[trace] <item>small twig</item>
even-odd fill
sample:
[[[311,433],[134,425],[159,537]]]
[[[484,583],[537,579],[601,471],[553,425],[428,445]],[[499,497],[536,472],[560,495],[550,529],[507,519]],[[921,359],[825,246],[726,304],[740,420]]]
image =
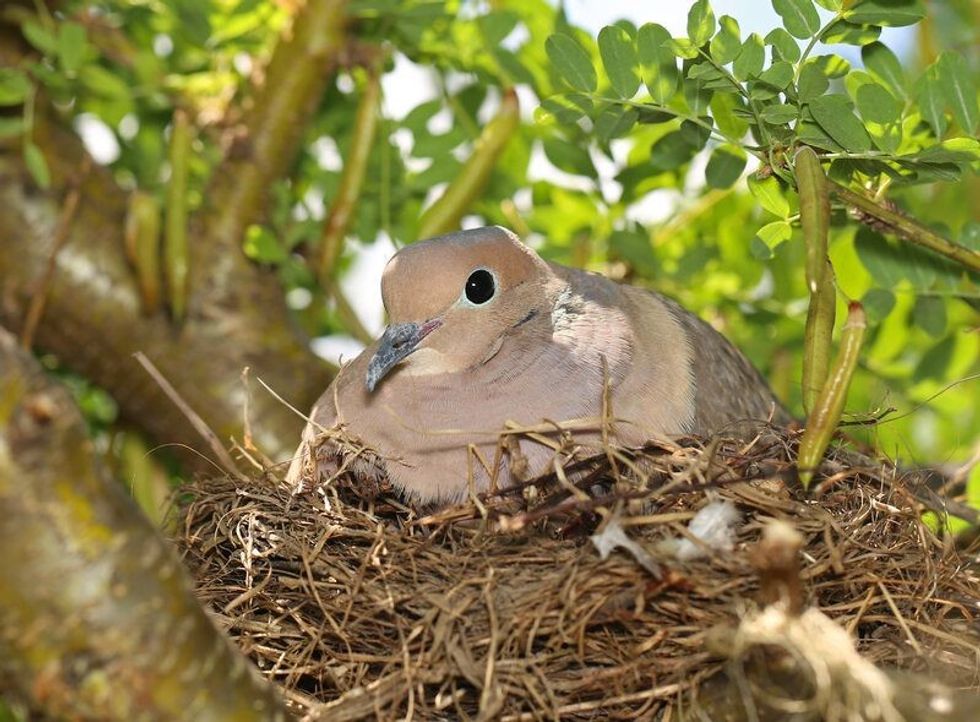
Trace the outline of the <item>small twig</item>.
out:
[[[32,348],[37,329],[43,316],[49,290],[55,273],[57,258],[69,238],[72,223],[75,217],[80,199],[80,188],[82,180],[87,176],[91,168],[91,157],[86,155],[82,162],[79,175],[74,181],[66,197],[55,229],[54,236],[46,268],[33,295],[26,315],[21,337],[21,346],[28,350]]]
[[[138,351],[132,355],[154,380],[165,394],[178,408],[190,422],[195,429],[208,444],[224,470],[240,482],[248,479],[239,471],[230,455],[221,443],[216,434],[188,403],[182,398],[174,387],[142,352]]]
[[[916,221],[892,210],[859,193],[828,179],[827,182],[830,189],[842,202],[855,208],[885,224],[899,237],[947,257],[974,272],[980,272],[980,252],[968,248],[948,240]]]
[[[879,580],[877,584],[892,612],[896,620],[904,632],[910,644],[918,655],[924,654],[922,648],[912,633],[903,615],[902,615],[886,585]]]

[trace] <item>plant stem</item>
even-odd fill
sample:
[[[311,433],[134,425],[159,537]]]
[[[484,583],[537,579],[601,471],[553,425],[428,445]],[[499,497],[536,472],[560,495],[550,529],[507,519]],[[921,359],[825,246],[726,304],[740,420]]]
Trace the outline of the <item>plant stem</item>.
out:
[[[332,282],[336,263],[341,254],[344,239],[355,211],[362,188],[370,155],[377,133],[381,87],[380,80],[380,59],[369,67],[356,114],[353,133],[337,192],[328,214],[320,241],[317,273],[321,286],[325,288]]]
[[[513,89],[506,89],[503,93],[500,108],[495,116],[484,128],[470,156],[455,179],[451,182],[442,196],[423,212],[419,220],[416,238],[428,238],[454,230],[463,216],[483,191],[501,154],[519,128],[520,118],[517,94]]]
[[[951,259],[974,273],[980,273],[980,252],[968,248],[948,240],[914,220],[881,205],[864,195],[828,179],[829,190],[843,202],[884,223],[890,227],[894,234],[908,241]]]
[[[798,83],[801,70],[811,52],[822,35],[834,24],[839,20],[843,18],[843,11],[838,11],[831,20],[818,30],[816,34],[811,38],[802,53],[800,59],[796,64],[794,70],[794,84]]]

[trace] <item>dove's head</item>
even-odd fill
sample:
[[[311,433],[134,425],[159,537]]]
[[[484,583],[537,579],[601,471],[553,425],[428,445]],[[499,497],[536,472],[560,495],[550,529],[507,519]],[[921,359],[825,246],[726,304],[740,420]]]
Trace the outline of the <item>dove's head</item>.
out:
[[[455,233],[407,246],[396,254],[385,268],[382,280],[382,296],[390,321],[370,361],[366,378],[367,389],[371,390],[400,362],[405,360],[408,374],[423,375],[463,371],[486,362],[498,352],[508,334],[520,334],[524,325],[548,309],[549,290],[555,277],[549,266],[511,232],[499,227],[487,227]]]

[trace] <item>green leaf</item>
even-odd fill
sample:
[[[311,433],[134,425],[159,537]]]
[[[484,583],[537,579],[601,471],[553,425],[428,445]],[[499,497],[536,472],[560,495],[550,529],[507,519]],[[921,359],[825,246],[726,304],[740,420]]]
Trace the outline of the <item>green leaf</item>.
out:
[[[765,58],[764,45],[761,37],[753,32],[744,42],[740,51],[734,62],[733,73],[738,80],[744,81],[760,73],[763,67]]]
[[[719,21],[719,30],[711,41],[709,49],[712,57],[717,63],[724,65],[733,61],[741,49],[740,30],[737,20],[725,14]]]
[[[915,100],[919,107],[920,112],[923,118],[929,125],[937,138],[941,138],[947,129],[947,122],[945,114],[945,95],[939,79],[939,69],[935,62],[923,74],[916,83],[914,91]]]
[[[755,258],[761,260],[768,260],[774,257],[773,251],[757,236],[753,236],[750,242],[750,254]]]
[[[724,78],[724,73],[716,68],[712,63],[705,61],[699,61],[688,65],[689,69],[684,76],[688,79],[697,79],[705,81],[712,81]],[[734,87],[729,84],[729,88]]]
[[[925,16],[925,8],[922,0],[862,0],[844,13],[844,17],[854,23],[866,23],[894,27],[913,25]]]
[[[684,120],[681,124],[679,131],[684,138],[695,151],[699,151],[705,147],[711,135],[710,123],[708,127],[689,120]],[[703,120],[710,121],[710,117]]]
[[[705,173],[707,185],[713,188],[728,188],[738,180],[746,165],[747,157],[745,152],[738,146],[727,144],[718,146],[713,150],[706,167]]]
[[[549,115],[560,125],[567,126],[575,124],[580,120],[591,113],[592,107],[591,101],[587,97],[572,93],[554,95],[541,101],[540,105],[535,111],[535,118],[536,122],[547,124],[551,122]],[[423,135],[426,133],[424,124],[417,134]],[[402,124],[408,127],[408,116]],[[587,105],[581,102],[583,100],[588,101]]]
[[[87,45],[86,32],[83,26],[72,22],[64,22],[59,28],[57,46],[57,51],[60,64],[63,70],[70,76],[76,74],[83,62]]]
[[[890,124],[898,120],[902,110],[902,105],[889,91],[882,86],[875,83],[867,83],[859,87],[856,94],[856,101],[858,109],[864,119],[873,123]]]
[[[855,233],[854,246],[858,257],[877,285],[886,288],[893,288],[905,278],[905,260],[897,248],[879,234],[863,226]]]
[[[874,78],[902,98],[908,98],[908,80],[900,62],[893,52],[886,46],[879,42],[873,42],[862,47],[861,53],[865,68]]]
[[[823,94],[829,88],[829,81],[818,64],[814,62],[807,62],[800,71],[797,87],[797,97],[800,103],[806,103]]]
[[[867,313],[869,320],[874,324],[880,324],[888,315],[895,306],[895,297],[893,293],[887,289],[877,288],[872,288],[865,294],[861,300],[862,305]]]
[[[797,139],[800,143],[831,152],[839,153],[844,151],[844,148],[831,138],[815,121],[807,119],[802,119],[797,124],[795,128]]]
[[[825,9],[835,13],[839,11],[843,4],[843,0],[816,0],[816,3]]]
[[[288,254],[276,234],[264,226],[253,224],[247,228],[243,245],[243,250],[246,256],[257,262],[278,265],[288,260]]]
[[[23,150],[25,164],[33,179],[40,188],[45,190],[49,188],[51,181],[49,168],[45,158],[39,147],[31,141],[27,141],[24,145]]]
[[[775,52],[780,59],[793,63],[797,62],[801,56],[801,52],[798,42],[787,31],[782,28],[776,28],[765,36],[765,42],[773,47]],[[774,61],[777,59],[774,54]]]
[[[86,64],[80,69],[79,78],[84,86],[91,92],[108,99],[130,99],[132,91],[128,84],[121,78],[103,67],[95,64]]]
[[[748,186],[751,193],[764,209],[783,219],[788,218],[790,210],[789,202],[783,192],[777,179],[771,176],[764,179],[759,179],[751,175],[748,179]]]
[[[676,91],[679,75],[674,55],[663,44],[671,38],[669,32],[659,24],[647,23],[638,30],[638,52],[643,80],[654,103],[664,105],[672,98]]]
[[[966,222],[961,230],[959,241],[961,244],[973,250],[980,251],[980,222],[971,220]]]
[[[688,35],[693,44],[699,47],[707,43],[715,31],[715,18],[708,0],[696,0],[689,10],[687,25]]]
[[[597,88],[597,76],[588,53],[575,39],[568,35],[561,33],[557,33],[550,36],[545,43],[546,52],[554,68],[560,77],[573,88],[588,93],[595,92]]]
[[[26,74],[22,71],[12,68],[0,68],[0,107],[20,105],[25,101],[31,91],[31,83]]]
[[[626,261],[642,274],[651,276],[657,273],[656,257],[651,246],[650,237],[645,233],[634,230],[614,230],[609,236],[607,241],[611,256]]]
[[[817,97],[809,102],[809,109],[817,123],[838,143],[846,150],[853,152],[863,152],[871,149],[871,139],[862,122],[854,115],[849,102],[845,95],[834,94]]]
[[[707,66],[709,72],[715,70],[707,60],[700,62],[685,60],[683,64],[683,75],[685,79],[682,85],[683,94],[693,115],[702,116],[707,112],[713,92],[706,87],[708,80],[704,77],[700,77],[696,70],[701,67]]]
[[[581,175],[594,178],[597,174],[587,147],[555,136],[544,138],[543,147],[546,158],[559,170],[575,175]]]
[[[860,227],[856,233],[854,244],[858,257],[871,275],[877,285],[886,288],[892,288],[902,281],[907,279],[917,290],[929,290],[935,282],[942,263],[931,253],[905,243],[891,242],[876,232],[866,227]]]
[[[802,39],[808,39],[815,35],[820,27],[820,20],[811,0],[772,0],[773,7],[780,16],[787,31],[795,37]]]
[[[680,131],[673,131],[659,139],[652,147],[649,160],[650,164],[655,170],[662,171],[674,170],[691,160],[697,150]]]
[[[877,40],[881,33],[881,28],[876,25],[865,25],[854,23],[841,19],[830,25],[821,35],[820,40],[827,45],[838,44],[844,44],[862,46]]]
[[[760,114],[765,121],[774,125],[784,125],[796,119],[799,114],[799,110],[796,106],[785,104],[777,104],[773,105],[769,105],[763,108]]]
[[[57,49],[57,40],[53,34],[44,26],[39,22],[32,20],[26,20],[21,27],[22,32],[24,36],[33,47],[46,55],[53,55]]]
[[[711,100],[710,107],[713,118],[718,129],[725,137],[736,141],[743,138],[748,129],[748,122],[735,114],[736,109],[744,110],[740,96],[733,93],[715,93]]]
[[[23,117],[19,116],[14,116],[10,117],[0,116],[0,140],[18,137],[24,134],[26,127]]]
[[[940,86],[947,103],[951,107],[956,121],[966,133],[972,133],[980,120],[977,105],[977,89],[975,79],[965,58],[959,54],[951,51],[944,51],[936,61]]]
[[[595,121],[595,132],[599,139],[604,142],[624,136],[630,131],[637,121],[638,117],[638,111],[632,108],[624,108],[618,105],[607,105],[599,114]]]
[[[638,123],[643,124],[653,125],[671,122],[676,120],[677,116],[675,113],[657,109],[656,107],[650,106],[646,106],[638,108]]]
[[[791,237],[792,231],[790,224],[785,221],[777,221],[765,225],[757,231],[756,237],[763,241],[770,251],[777,249],[780,245]]]
[[[621,98],[630,99],[635,95],[639,87],[640,79],[637,72],[638,60],[636,48],[633,39],[623,28],[616,26],[605,26],[598,35],[598,45],[602,61],[614,92]]]
[[[516,13],[503,10],[496,10],[478,18],[479,28],[488,47],[492,47],[501,43],[515,28],[520,19]]]
[[[954,356],[956,336],[948,336],[927,351],[922,357],[913,374],[913,382],[918,383],[931,379],[944,379]]]
[[[947,325],[946,303],[943,298],[929,295],[920,295],[916,298],[912,313],[912,318],[915,324],[924,330],[932,337],[939,338],[945,333]]]
[[[847,60],[840,56],[835,54],[817,56],[808,61],[816,64],[827,78],[832,79],[843,77],[850,71],[850,64]]]
[[[758,76],[758,82],[763,83],[779,90],[783,90],[792,82],[794,73],[792,65],[784,61],[778,61],[771,66]]]
[[[699,53],[699,47],[688,38],[673,38],[665,41],[665,47],[669,48],[672,53],[676,56],[683,59],[693,59],[698,57]]]

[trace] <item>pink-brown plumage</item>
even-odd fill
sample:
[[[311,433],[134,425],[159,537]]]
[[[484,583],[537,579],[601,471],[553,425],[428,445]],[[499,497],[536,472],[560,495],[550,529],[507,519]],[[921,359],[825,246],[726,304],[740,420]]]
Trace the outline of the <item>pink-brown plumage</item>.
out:
[[[616,440],[635,445],[648,439],[692,432],[707,433],[735,420],[767,418],[777,404],[759,374],[721,335],[671,301],[649,291],[616,284],[600,276],[544,262],[507,230],[496,227],[458,233],[406,247],[389,262],[381,288],[391,322],[409,332],[426,328],[411,353],[389,369],[370,362],[387,340],[378,341],[343,368],[315,406],[287,478],[291,483],[333,472],[345,453],[322,429],[338,429],[376,452],[353,461],[362,473],[384,474],[407,495],[423,502],[456,500],[466,493],[468,477],[480,491],[489,485],[489,475],[468,449],[472,444],[491,466],[498,453],[499,433],[508,420],[527,427],[547,421],[598,420],[602,412],[604,383],[608,383]],[[545,471],[553,463],[553,450],[524,436],[518,444],[531,475]],[[463,285],[481,268],[493,275],[495,295],[483,304],[469,302]],[[500,487],[514,482],[510,454],[503,454],[497,473]],[[574,434],[580,444],[598,445],[601,435],[597,422],[591,430]],[[380,378],[371,392],[367,376]]]

